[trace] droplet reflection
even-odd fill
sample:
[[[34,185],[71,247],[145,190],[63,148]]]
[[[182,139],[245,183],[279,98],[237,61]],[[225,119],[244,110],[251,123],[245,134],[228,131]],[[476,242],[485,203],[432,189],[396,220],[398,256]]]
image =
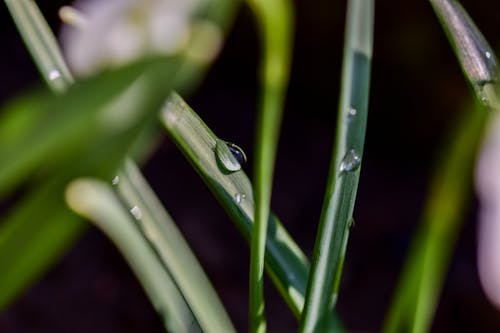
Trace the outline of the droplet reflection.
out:
[[[351,149],[346,153],[339,166],[339,170],[341,173],[354,171],[358,169],[361,163],[361,159],[359,155],[357,154],[355,150]]]

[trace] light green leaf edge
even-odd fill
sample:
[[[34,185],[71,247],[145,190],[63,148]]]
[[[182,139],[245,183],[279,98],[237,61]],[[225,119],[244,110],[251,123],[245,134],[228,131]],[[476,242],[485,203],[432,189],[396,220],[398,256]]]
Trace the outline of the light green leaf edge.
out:
[[[56,40],[51,30],[35,2],[31,0],[4,0],[10,12],[21,35],[43,77],[46,82],[54,91],[59,92],[66,90],[69,85],[73,83],[73,79],[60,51]]]
[[[358,183],[365,136],[368,107],[371,55],[372,57],[374,4],[372,0],[348,0],[340,99],[333,157],[331,162],[328,182],[313,255],[311,271],[300,329],[301,332],[321,332],[336,303],[343,265]]]
[[[218,296],[192,251],[173,221],[140,172],[137,166],[129,159],[120,172],[116,181],[115,188],[128,209],[136,209],[141,217],[136,222],[142,237],[147,240],[173,281],[181,293],[199,324],[203,332],[236,332]],[[113,227],[108,225],[108,232],[111,236],[120,232]],[[101,221],[99,225],[103,225],[107,221]]]
[[[139,229],[132,216],[114,192],[110,185],[98,180],[81,178],[73,181],[68,185],[66,192],[66,201],[75,212],[92,221],[113,241],[132,268],[157,312],[160,314],[167,330],[173,332],[202,332],[190,309],[172,278],[149,243],[142,230]]]
[[[260,93],[259,109],[257,117],[254,171],[255,175],[254,185],[255,213],[254,227],[251,234],[249,288],[249,332],[266,332],[266,327],[264,293],[264,266],[265,246],[270,210],[273,179],[273,172],[281,122],[289,76],[292,51],[294,16],[294,7],[292,2],[288,0],[269,1],[265,0],[247,0],[248,3],[254,14],[259,34],[261,47],[261,62],[259,66],[260,82]]]

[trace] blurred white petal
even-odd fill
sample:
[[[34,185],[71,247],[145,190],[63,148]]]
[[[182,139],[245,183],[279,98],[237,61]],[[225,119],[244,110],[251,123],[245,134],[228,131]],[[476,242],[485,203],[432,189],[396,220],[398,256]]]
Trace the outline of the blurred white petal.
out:
[[[76,26],[64,26],[61,32],[61,39],[67,59],[72,70],[78,75],[83,76],[90,75],[108,66],[119,66],[148,55],[171,55],[182,51],[190,37],[193,16],[201,0],[82,0],[74,4],[75,8],[85,17],[85,24]]]
[[[500,309],[500,116],[495,115],[481,149],[476,170],[476,187],[480,202],[478,241],[478,267],[480,279],[484,290],[489,300]]]

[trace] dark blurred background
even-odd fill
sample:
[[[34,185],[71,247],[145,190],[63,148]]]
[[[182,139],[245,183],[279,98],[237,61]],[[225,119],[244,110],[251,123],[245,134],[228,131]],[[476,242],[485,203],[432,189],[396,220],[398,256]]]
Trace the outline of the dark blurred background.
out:
[[[435,160],[442,152],[437,150],[472,97],[447,41],[427,1],[389,1],[376,2],[375,38],[369,118],[364,160],[355,212],[355,225],[351,234],[338,305],[340,316],[350,332],[375,332],[379,331],[413,232],[419,220]],[[345,2],[296,0],[297,11],[294,61],[276,168],[272,207],[307,254],[311,254],[321,207],[335,127],[342,50]],[[0,332],[162,332],[163,328],[137,281],[115,248],[98,230],[91,228],[67,255],[6,312],[0,314]],[[186,237],[212,280],[238,330],[244,332],[247,327],[247,290],[249,255],[248,247],[211,194],[174,145],[167,138],[145,167],[145,174]],[[242,9],[220,57],[199,89],[188,101],[220,138],[240,144],[252,160],[256,89],[257,42],[249,11]],[[476,266],[476,244],[475,203],[472,197],[471,207],[448,273],[432,332],[500,332],[500,313],[488,303],[479,285]],[[4,101],[30,87],[41,85],[37,72],[19,37],[4,5],[0,9],[2,51],[0,55],[0,100]],[[462,0],[464,5],[494,48],[500,46],[499,3],[492,0],[482,1]],[[266,282],[269,332],[292,332],[296,330],[296,322],[269,281]],[[40,0],[39,4],[57,30],[57,9],[64,2]]]

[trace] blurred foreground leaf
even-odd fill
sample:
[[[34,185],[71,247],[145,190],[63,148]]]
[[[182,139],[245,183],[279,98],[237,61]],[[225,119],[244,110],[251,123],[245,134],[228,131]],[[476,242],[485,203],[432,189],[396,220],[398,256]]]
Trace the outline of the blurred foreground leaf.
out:
[[[473,167],[478,146],[483,133],[485,123],[488,115],[482,110],[472,110],[464,116],[448,144],[447,153],[438,161],[421,222],[417,229],[398,284],[382,332],[389,333],[407,332],[422,333],[429,331],[452,253],[460,231],[471,190]]]
[[[0,121],[0,138],[8,138],[0,143],[0,193],[4,196],[29,177],[32,181],[34,190],[19,202],[10,214],[0,223],[0,267],[9,272],[0,283],[1,289],[6,291],[0,294],[0,309],[5,307],[19,291],[42,272],[66,247],[82,227],[75,222],[75,218],[64,205],[62,194],[67,183],[75,177],[94,176],[110,180],[123,161],[131,146],[156,117],[156,111],[169,90],[168,73],[174,72],[175,61],[161,62],[139,64],[121,71],[105,74],[82,84],[76,85],[62,96],[42,96],[39,103],[21,102],[3,110],[2,117],[8,121]],[[162,85],[157,85],[161,79]]]
[[[266,332],[266,325],[264,299],[264,259],[270,209],[274,166],[282,117],[289,77],[292,49],[294,18],[294,11],[293,2],[286,0],[249,0],[247,1],[254,13],[261,44],[261,57],[259,69],[260,78],[259,107],[257,118],[254,171],[255,175],[254,184],[254,196],[255,202],[254,225],[251,232],[249,289],[249,332]]]

